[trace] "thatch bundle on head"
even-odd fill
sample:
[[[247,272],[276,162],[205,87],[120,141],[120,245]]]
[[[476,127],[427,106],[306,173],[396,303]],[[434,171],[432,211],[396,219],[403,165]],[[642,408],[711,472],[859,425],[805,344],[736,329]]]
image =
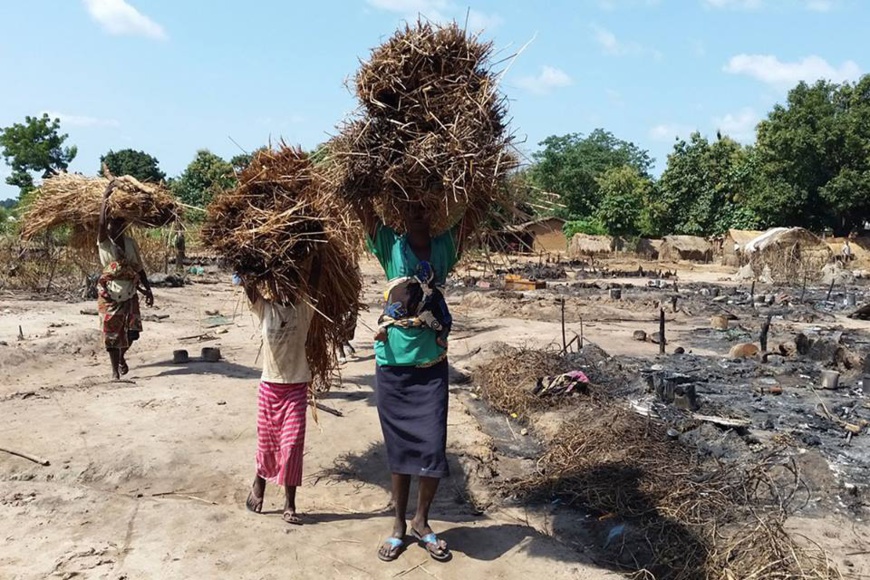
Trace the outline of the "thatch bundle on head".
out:
[[[496,75],[491,69],[492,44],[467,33],[455,23],[443,26],[419,22],[402,29],[374,51],[355,77],[356,94],[361,104],[361,115],[344,126],[340,134],[330,141],[331,181],[348,200],[372,199],[384,223],[400,231],[404,229],[403,206],[409,203],[423,203],[430,217],[433,233],[442,231],[457,222],[465,210],[484,211],[505,195],[504,180],[518,162],[510,150],[512,138],[506,127],[506,99],[498,92]]]
[[[823,240],[804,228],[775,228],[755,238],[745,246],[753,273],[757,277],[768,276],[771,283],[786,283],[790,282],[798,284],[805,280],[816,281],[822,277],[822,269],[832,258],[832,252]]]
[[[207,216],[201,232],[202,242],[223,257],[248,285],[253,286],[264,298],[285,304],[310,303],[316,311],[308,337],[308,360],[318,388],[328,387],[330,374],[336,366],[335,348],[346,338],[342,321],[359,312],[361,285],[358,263],[361,235],[349,218],[347,207],[323,182],[310,158],[300,149],[282,145],[277,150],[265,149],[256,153],[250,164],[239,176],[239,184],[235,189],[219,194],[207,208]],[[317,289],[310,286],[310,265],[315,258],[319,259],[322,270]]]
[[[147,228],[162,227],[179,219],[182,212],[179,203],[163,185],[143,183],[130,176],[124,176],[108,178],[77,175],[63,173],[45,180],[22,217],[22,238],[26,240],[57,227],[66,226],[72,229],[71,245],[92,247],[96,245],[96,234],[99,224],[101,206],[105,191],[111,184],[112,192],[109,198],[107,212],[109,217],[123,219],[130,226]]]

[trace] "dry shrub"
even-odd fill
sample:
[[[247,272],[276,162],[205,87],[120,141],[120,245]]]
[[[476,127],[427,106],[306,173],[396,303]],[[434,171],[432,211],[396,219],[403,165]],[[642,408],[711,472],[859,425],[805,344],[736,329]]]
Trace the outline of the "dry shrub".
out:
[[[311,160],[302,150],[281,144],[280,148],[262,150],[255,155],[251,163],[239,176],[239,184],[235,189],[222,193],[208,206],[206,220],[200,232],[202,242],[223,257],[247,283],[256,288],[263,297],[284,304],[310,303],[317,311],[309,331],[307,349],[309,364],[319,389],[328,388],[331,373],[337,368],[335,349],[345,338],[344,326],[338,323],[359,310],[361,286],[358,257],[361,246],[361,231],[350,220],[350,213],[345,204],[326,187]],[[320,261],[322,270],[318,289],[311,288],[308,268],[316,256]]]
[[[12,236],[5,236],[0,239],[0,288],[7,290],[46,293],[58,292],[71,298],[81,287],[88,274],[92,273],[92,258],[87,252],[65,247],[49,236],[41,236],[35,240],[25,243]]]
[[[489,212],[494,204],[507,204],[505,178],[518,163],[511,149],[512,137],[507,130],[505,97],[498,92],[498,78],[491,65],[492,44],[467,33],[454,23],[442,26],[419,21],[400,30],[372,52],[355,77],[356,95],[360,103],[360,113],[345,125],[328,146],[331,161],[330,180],[346,198],[353,201],[372,200],[377,211],[386,224],[400,232],[406,227],[402,216],[408,203],[424,204],[434,233],[439,233],[456,223],[467,209],[483,214]]]
[[[22,218],[23,225],[21,233],[25,240],[63,225],[72,228],[74,235],[70,238],[70,243],[86,249],[88,240],[96,238],[104,192],[111,184],[113,191],[109,198],[107,214],[112,218],[119,218],[134,226],[146,228],[161,227],[178,220],[181,214],[181,207],[168,190],[161,185],[143,183],[130,176],[108,178],[84,176],[64,173],[45,180],[34,198],[30,201]]]

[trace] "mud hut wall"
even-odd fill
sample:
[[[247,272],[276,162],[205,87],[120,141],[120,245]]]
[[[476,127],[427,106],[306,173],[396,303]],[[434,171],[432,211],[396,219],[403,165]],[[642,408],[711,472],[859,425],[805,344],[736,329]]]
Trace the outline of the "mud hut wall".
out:
[[[556,252],[565,253],[568,249],[568,243],[567,238],[562,229],[563,222],[559,220],[548,220],[539,223],[531,224],[526,231],[530,234],[533,239],[533,250],[536,252]]]
[[[658,260],[663,240],[659,239],[652,239],[642,238],[637,241],[635,248],[635,253],[640,257],[651,260]]]

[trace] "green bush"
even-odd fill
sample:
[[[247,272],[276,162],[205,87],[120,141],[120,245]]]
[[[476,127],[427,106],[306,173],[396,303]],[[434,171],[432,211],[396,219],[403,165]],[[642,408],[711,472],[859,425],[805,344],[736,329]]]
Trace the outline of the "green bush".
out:
[[[580,233],[588,235],[607,235],[606,229],[600,221],[594,218],[590,219],[587,219],[571,221],[566,222],[563,227],[563,231],[568,239],[572,239],[574,235]]]

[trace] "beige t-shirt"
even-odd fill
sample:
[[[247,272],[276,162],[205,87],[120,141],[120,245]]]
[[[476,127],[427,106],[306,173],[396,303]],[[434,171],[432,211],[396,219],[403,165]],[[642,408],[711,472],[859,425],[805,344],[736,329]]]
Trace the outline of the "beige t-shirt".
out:
[[[305,303],[294,306],[282,306],[260,298],[250,307],[261,323],[263,343],[263,366],[262,381],[286,384],[308,383],[312,378],[306,355],[306,343],[308,331],[314,312],[313,308]]]
[[[132,280],[128,280],[120,279],[107,282],[107,290],[112,300],[122,302],[130,299],[136,295],[136,288]],[[133,268],[136,272],[140,272],[143,268],[138,245],[133,237],[125,235],[123,237],[124,259],[129,266]],[[105,268],[116,261],[111,242],[107,239],[98,243],[99,253],[100,260],[103,268]]]

